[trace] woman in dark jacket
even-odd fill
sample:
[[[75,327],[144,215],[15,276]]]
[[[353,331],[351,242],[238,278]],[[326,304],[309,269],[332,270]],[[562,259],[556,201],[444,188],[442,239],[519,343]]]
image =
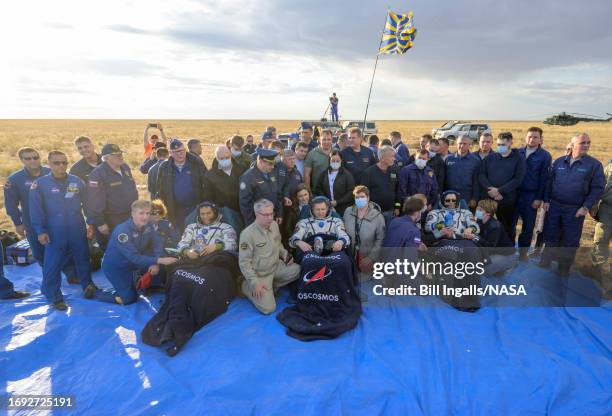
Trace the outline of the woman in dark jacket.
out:
[[[315,196],[322,195],[330,199],[332,205],[337,213],[342,216],[347,207],[353,204],[353,197],[352,192],[355,186],[354,179],[351,173],[342,167],[342,156],[339,150],[333,149],[330,154],[330,166],[325,174],[321,178],[320,182],[315,187],[314,192]],[[330,181],[333,185],[330,190]]]

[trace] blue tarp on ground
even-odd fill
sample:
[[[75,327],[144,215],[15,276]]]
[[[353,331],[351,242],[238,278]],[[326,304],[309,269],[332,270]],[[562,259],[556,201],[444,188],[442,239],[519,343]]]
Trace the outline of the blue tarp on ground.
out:
[[[75,413],[93,415],[277,414],[534,415],[610,415],[612,410],[612,304],[601,307],[485,307],[474,314],[457,312],[434,297],[418,298],[413,306],[398,298],[369,296],[359,326],[335,340],[305,343],[289,337],[274,316],[262,316],[244,299],[236,299],[226,313],[199,331],[175,358],[168,358],[163,350],[140,343],[140,331],[162,303],[162,294],[140,299],[137,304],[123,307],[82,299],[79,286],[62,286],[71,310],[67,313],[52,311],[39,293],[40,269],[35,265],[26,268],[6,267],[6,273],[18,289],[37,293],[21,302],[0,301],[0,394],[66,394],[75,397]],[[522,263],[502,281],[526,283],[528,289],[548,288],[555,278],[552,272]],[[592,282],[574,274],[570,280],[570,292],[588,298]],[[94,279],[99,286],[109,285],[99,273]],[[285,293],[281,292],[280,308],[284,307]]]

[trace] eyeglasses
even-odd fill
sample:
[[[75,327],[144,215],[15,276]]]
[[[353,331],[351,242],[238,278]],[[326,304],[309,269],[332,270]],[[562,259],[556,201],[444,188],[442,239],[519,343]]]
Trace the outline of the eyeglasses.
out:
[[[152,210],[151,212],[150,210],[150,215],[160,215],[161,213],[160,211],[156,210]]]
[[[68,165],[68,162],[66,161],[55,161],[51,162],[52,164],[57,166],[62,165]]]
[[[38,156],[32,156],[30,157],[25,157],[21,158],[25,161],[38,160],[41,158]]]

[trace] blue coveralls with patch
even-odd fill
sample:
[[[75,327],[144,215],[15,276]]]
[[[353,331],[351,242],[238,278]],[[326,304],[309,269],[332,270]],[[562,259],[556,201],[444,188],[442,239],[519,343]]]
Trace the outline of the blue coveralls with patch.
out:
[[[32,176],[27,169],[24,168],[10,175],[4,187],[4,198],[6,211],[15,226],[24,225],[26,230],[26,237],[29,243],[34,258],[42,268],[44,261],[44,246],[39,243],[36,233],[32,227],[30,219],[30,211],[29,194],[32,183],[37,179],[50,173],[49,167],[41,167],[41,176]],[[69,260],[64,264],[63,271],[67,277],[74,277],[76,273],[73,262]]]
[[[59,179],[50,174],[36,180],[32,185],[29,196],[30,204],[30,213],[32,225],[37,235],[48,234],[49,242],[45,248],[45,254],[41,292],[51,303],[63,300],[63,296],[61,292],[61,269],[67,258],[72,256],[77,275],[84,290],[91,282],[91,268],[89,256],[89,248],[86,235],[86,227],[82,212],[85,198],[85,186],[81,179],[73,175],[67,175],[66,178]]]
[[[264,173],[255,166],[247,170],[240,178],[240,185],[239,198],[240,210],[246,226],[250,225],[255,219],[255,215],[253,206],[256,201],[262,198],[268,199],[274,204],[276,217],[282,217],[283,212],[282,201],[282,189],[277,176],[274,171],[268,174]]]
[[[343,161],[342,164],[353,176],[355,185],[361,185],[361,173],[367,168],[377,163],[377,159],[375,153],[369,148],[361,145],[359,152],[355,152],[350,146],[341,151]]]
[[[576,250],[579,245],[585,216],[576,217],[576,213],[582,206],[590,210],[598,201],[603,193],[605,182],[605,178],[602,165],[598,160],[586,155],[570,164],[571,156],[565,156],[555,160],[549,174],[543,200],[550,203],[544,227],[544,239],[546,246],[546,256],[552,256],[548,248],[563,247],[574,248],[560,256],[560,262],[569,265],[573,262]]]
[[[96,237],[102,248],[105,249],[109,236],[100,234],[96,227],[107,224],[111,232],[119,224],[130,218],[131,212],[131,204],[138,199],[138,193],[135,182],[132,176],[131,171],[127,164],[122,164],[120,168],[121,173],[116,172],[105,162],[90,172],[87,188],[86,216],[89,224],[93,224],[96,228]]]
[[[522,225],[521,232],[518,238],[518,247],[530,247],[537,214],[537,209],[532,208],[533,200],[543,200],[543,197],[549,170],[552,162],[552,158],[549,152],[539,147],[526,158],[526,172],[522,183],[518,190],[518,197],[516,202],[513,223],[514,230],[520,216],[522,220]],[[518,150],[524,158],[526,154],[526,146]]]
[[[467,153],[464,157],[457,153],[448,155],[446,161],[445,190],[453,190],[459,193],[461,199],[468,203],[472,200],[478,201],[480,188],[478,178],[481,161],[477,156],[472,153]]]
[[[147,223],[140,231],[131,218],[115,227],[112,234],[102,261],[102,269],[106,277],[113,286],[114,290],[109,297],[101,299],[113,302],[114,296],[119,296],[124,305],[136,302],[138,296],[135,286],[137,276],[146,272],[150,266],[155,265],[158,258],[164,256],[164,239],[155,229],[152,222]]]

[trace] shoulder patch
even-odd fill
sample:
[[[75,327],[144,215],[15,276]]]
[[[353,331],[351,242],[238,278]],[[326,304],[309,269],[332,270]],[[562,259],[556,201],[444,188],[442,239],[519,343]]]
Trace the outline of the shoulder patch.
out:
[[[99,182],[90,180],[89,182],[88,180],[88,185],[93,188],[97,188],[98,187],[98,183]]]
[[[125,243],[127,242],[129,238],[127,234],[125,233],[120,233],[117,238],[120,243]]]
[[[249,247],[248,243],[241,243],[240,245],[240,249],[243,250],[245,250],[249,248]]]
[[[246,183],[244,182],[240,182],[240,190],[242,190],[246,189]]]
[[[430,177],[433,177],[433,171],[429,171],[428,173]]]

